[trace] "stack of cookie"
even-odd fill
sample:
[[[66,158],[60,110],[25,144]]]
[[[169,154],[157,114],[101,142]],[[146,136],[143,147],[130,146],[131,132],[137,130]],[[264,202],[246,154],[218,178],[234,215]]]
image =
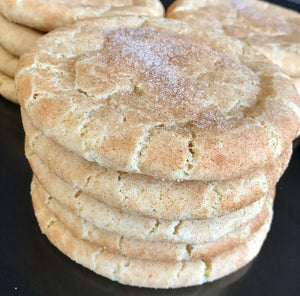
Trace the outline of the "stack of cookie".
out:
[[[53,244],[72,259],[101,275],[125,284],[159,288],[179,287],[200,284],[226,275],[245,265],[257,255],[270,227],[275,185],[289,161],[292,141],[299,129],[299,98],[292,83],[280,69],[241,41],[213,32],[201,32],[198,27],[181,21],[148,17],[120,16],[78,22],[73,25],[50,33],[38,40],[35,47],[22,56],[16,76],[16,83],[26,136],[26,153],[34,173],[32,184],[32,197],[36,216],[42,230]]]
[[[72,23],[77,20],[90,18],[107,15],[145,15],[162,17],[164,14],[163,6],[159,0],[120,0],[112,1],[108,0],[84,1],[80,0],[60,1],[56,0],[52,1],[36,0],[14,1],[0,0],[0,95],[17,104],[17,99],[14,81],[14,77],[19,57],[30,49],[37,39],[44,35],[44,33],[65,25]]]
[[[205,30],[216,30],[229,36],[243,40],[248,44],[266,56],[274,63],[280,66],[284,72],[292,78],[300,95],[300,16],[297,12],[264,2],[255,0],[210,0],[206,1],[196,0],[176,0],[169,8],[167,12],[167,17],[187,21],[196,24]]]

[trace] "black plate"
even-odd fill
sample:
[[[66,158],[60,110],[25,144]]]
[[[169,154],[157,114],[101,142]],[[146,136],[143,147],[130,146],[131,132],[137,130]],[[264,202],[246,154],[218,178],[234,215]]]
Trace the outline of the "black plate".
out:
[[[300,295],[300,280],[299,265],[300,239],[299,235],[300,225],[300,141],[294,141],[294,153],[289,167],[277,186],[277,192],[275,204],[275,214],[272,227],[267,239],[258,257],[250,264],[241,270],[229,276],[215,282],[196,287],[173,290],[162,290],[142,289],[124,286],[101,277],[73,262],[51,245],[45,236],[41,234],[34,216],[30,199],[29,186],[32,174],[24,155],[24,135],[20,118],[19,107],[5,100],[0,97],[0,188],[1,196],[0,219],[0,296],[60,296],[111,295],[154,295],[215,296],[236,295],[291,296]]]

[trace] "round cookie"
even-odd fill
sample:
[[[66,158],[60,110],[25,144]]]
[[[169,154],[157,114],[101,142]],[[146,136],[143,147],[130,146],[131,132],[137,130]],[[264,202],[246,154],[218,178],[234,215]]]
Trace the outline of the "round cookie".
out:
[[[14,103],[18,103],[16,92],[14,79],[13,79],[1,72],[0,73],[0,95],[1,95],[5,98]]]
[[[76,236],[96,244],[103,248],[108,249],[112,252],[118,253],[133,258],[137,258],[145,260],[162,261],[176,261],[202,259],[213,257],[244,242],[254,233],[260,229],[264,224],[268,223],[272,215],[272,199],[270,199],[260,213],[247,223],[242,225],[234,231],[226,235],[215,241],[202,244],[193,245],[189,244],[171,243],[139,240],[130,238],[101,229],[90,223],[66,208],[58,201],[54,198],[50,198],[50,195],[35,192],[34,188],[35,184],[33,183],[33,190],[32,194],[34,199],[40,199],[53,214],[73,232]]]
[[[75,213],[91,223],[102,229],[137,239],[174,242],[190,244],[196,244],[214,241],[231,232],[241,225],[249,221],[260,213],[269,195],[274,196],[273,192],[268,195],[263,196],[257,201],[242,209],[220,217],[200,220],[175,220],[155,219],[144,216],[136,215],[125,212],[117,208],[109,206],[81,192],[65,183],[61,180],[46,167],[42,163],[35,155],[31,155],[29,160],[38,184],[41,191],[47,193]]]
[[[231,273],[245,265],[257,255],[262,245],[270,226],[269,224],[263,226],[246,242],[215,257],[204,260],[173,262],[164,262],[145,260],[133,259],[129,257],[118,255],[77,237],[62,223],[40,202],[33,197],[33,204],[36,217],[42,231],[54,245],[73,260],[101,275],[124,284],[138,286],[157,288],[172,288],[185,286],[198,285],[208,281],[212,281],[216,279]]]
[[[212,29],[220,31],[225,34],[245,41],[270,59],[282,68],[285,73],[291,76],[300,76],[300,16],[297,12],[272,4],[261,1],[249,0],[200,0],[191,0],[187,1],[183,0],[176,0],[169,8],[167,12],[167,17],[187,21],[201,26],[206,29]]]
[[[21,108],[23,124],[26,133],[25,146],[25,152],[28,157],[34,152],[56,175],[69,184],[107,204],[121,209],[125,211],[154,218],[175,220],[180,219],[204,219],[223,215],[242,208],[252,203],[272,189],[286,167],[291,153],[291,148],[279,159],[278,163],[271,165],[269,169],[263,169],[235,180],[209,183],[198,181],[167,182],[142,175],[122,173],[101,167],[96,163],[91,163],[78,156],[52,141],[33,125],[23,109]]]
[[[43,33],[37,31],[14,23],[7,20],[0,14],[0,44],[10,53],[15,56],[20,56],[26,52],[31,48],[35,41],[44,35]]]
[[[273,64],[240,41],[211,32],[207,33],[188,23],[167,19],[128,16],[122,17],[96,19],[80,22],[43,36],[31,51],[22,57],[16,79],[20,102],[37,127],[61,145],[90,161],[97,161],[100,165],[116,170],[175,180],[182,179],[209,181],[231,179],[238,177],[274,162],[282,152],[285,145],[289,145],[299,130],[299,97],[291,81]]]
[[[14,78],[14,77],[18,62],[18,58],[12,55],[8,52],[0,45],[0,71],[4,74],[12,78]]]
[[[74,0],[66,0],[62,1],[56,0],[47,1],[43,0],[25,0],[21,1],[13,0],[0,0],[0,12],[9,20],[16,23],[42,31],[48,32],[56,28],[84,19],[98,17],[105,15],[126,15],[130,14],[137,15],[144,15],[162,17],[164,14],[164,10],[163,6],[159,0]]]

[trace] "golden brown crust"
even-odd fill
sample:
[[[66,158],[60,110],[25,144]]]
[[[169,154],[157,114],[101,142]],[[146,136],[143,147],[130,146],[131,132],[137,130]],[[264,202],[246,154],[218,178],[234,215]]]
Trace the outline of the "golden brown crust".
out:
[[[15,86],[14,80],[8,76],[0,72],[0,94],[5,98],[12,102],[17,104],[18,103]]]
[[[44,35],[40,32],[25,27],[14,23],[7,20],[0,14],[0,44],[10,53],[15,56],[20,56],[31,48],[37,39]]]
[[[96,163],[91,163],[53,142],[34,127],[22,108],[22,119],[26,135],[25,152],[29,159],[33,152],[59,177],[67,183],[107,204],[129,212],[161,219],[203,219],[223,215],[242,208],[257,200],[274,186],[286,167],[291,154],[291,148],[280,157],[279,161],[269,167],[238,179],[220,182],[209,183],[198,181],[167,182],[156,179],[143,175],[122,173],[101,167]]]
[[[164,10],[163,6],[159,0],[76,0],[66,0],[62,1],[56,0],[47,1],[43,0],[25,0],[21,1],[13,0],[2,0],[0,3],[0,12],[9,20],[16,23],[42,31],[48,32],[54,29],[74,22],[80,20],[108,15],[144,15],[160,17],[164,16]]]
[[[33,198],[33,203],[36,217],[42,231],[54,245],[73,260],[101,275],[124,284],[138,286],[157,288],[171,288],[196,285],[219,278],[231,273],[245,265],[255,257],[259,251],[269,229],[269,224],[265,225],[258,231],[246,242],[230,250],[224,252],[217,256],[205,261],[199,260],[194,261],[172,262],[163,262],[134,259],[116,254],[102,248],[95,244],[91,243],[79,238],[75,235],[62,223],[38,200]]]
[[[167,12],[167,17],[171,18],[184,20],[201,26],[206,29],[214,29],[233,37],[238,38],[243,40],[265,55],[282,68],[285,73],[291,76],[300,76],[300,62],[299,58],[300,52],[300,16],[297,12],[280,7],[273,4],[252,0],[186,0],[176,0],[169,8]]]
[[[37,127],[61,145],[90,161],[95,161],[105,167],[128,172],[134,172],[167,179],[184,179],[209,181],[231,179],[244,175],[273,162],[291,142],[299,130],[299,97],[292,84],[274,65],[239,41],[212,33],[200,32],[198,28],[183,22],[158,18],[134,17],[117,17],[85,21],[51,33],[39,40],[38,45],[21,59],[16,80],[20,102]]]

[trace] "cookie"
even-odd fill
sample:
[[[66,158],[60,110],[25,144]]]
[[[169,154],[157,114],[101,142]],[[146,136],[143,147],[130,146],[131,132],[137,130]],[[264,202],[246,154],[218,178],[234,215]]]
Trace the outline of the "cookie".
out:
[[[15,86],[14,80],[10,77],[1,72],[0,73],[0,95],[1,95],[5,98],[14,103],[18,103]]]
[[[88,194],[105,203],[131,213],[162,219],[174,220],[179,219],[204,219],[224,215],[242,208],[252,203],[272,189],[286,167],[291,153],[291,148],[281,156],[278,163],[271,165],[269,169],[261,170],[234,180],[208,183],[199,181],[184,181],[180,182],[172,181],[163,181],[142,175],[117,172],[100,166],[96,163],[89,162],[52,141],[35,128],[22,108],[22,119],[26,135],[25,146],[25,152],[29,156],[34,152],[55,174],[67,183],[81,191]]]
[[[107,278],[124,284],[144,287],[161,288],[170,288],[197,285],[220,278],[235,271],[243,266],[253,259],[258,253],[269,229],[269,224],[263,226],[246,242],[241,244],[234,248],[212,258],[205,260],[174,262],[164,262],[136,259],[113,253],[100,247],[96,244],[91,243],[76,236],[46,208],[44,204],[33,196],[33,203],[36,217],[42,231],[57,248],[76,262]]]
[[[184,20],[199,25],[207,30],[211,29],[220,31],[225,34],[243,40],[269,58],[276,64],[280,66],[287,75],[300,77],[300,14],[294,11],[272,4],[260,1],[250,0],[227,0],[223,1],[219,0],[176,0],[169,8],[167,12],[167,17]]]
[[[38,181],[40,190],[51,195],[69,209],[91,223],[102,229],[137,239],[184,243],[189,244],[196,244],[214,241],[231,232],[241,225],[249,221],[260,213],[263,208],[269,194],[264,195],[258,200],[244,208],[223,216],[214,218],[199,220],[175,220],[155,219],[145,216],[131,214],[114,207],[109,206],[78,190],[65,183],[54,174],[40,161],[36,155],[32,154],[28,159],[34,174]]]
[[[45,134],[61,145],[90,161],[96,161],[99,165],[120,171],[143,174],[170,180],[198,180],[209,181],[234,179],[275,162],[281,154],[285,145],[289,145],[299,130],[299,97],[291,81],[273,64],[240,41],[214,33],[207,33],[188,23],[167,19],[128,16],[83,21],[48,34],[39,40],[34,48],[21,58],[16,77],[19,101],[35,124]]]
[[[12,78],[14,78],[14,75],[17,67],[18,59],[18,58],[12,55],[8,52],[0,45],[0,71],[4,74]]]
[[[39,191],[39,195],[33,192],[33,197],[42,201],[50,211],[78,237],[97,244],[104,249],[108,249],[112,252],[139,259],[157,261],[179,261],[186,260],[205,259],[216,256],[225,251],[233,248],[239,244],[245,242],[250,236],[261,228],[264,224],[268,223],[272,215],[272,199],[269,199],[261,212],[247,223],[243,224],[234,231],[222,237],[215,241],[196,245],[176,243],[161,242],[140,240],[131,238],[104,230],[97,227],[66,208],[57,200],[49,195]]]
[[[42,31],[47,32],[59,27],[84,19],[98,17],[105,15],[126,15],[130,14],[137,15],[144,15],[162,17],[164,14],[164,10],[163,6],[159,0],[114,0],[113,2],[110,0],[90,0],[86,1],[82,0],[67,0],[63,1],[55,0],[50,1],[38,0],[26,0],[20,1],[2,0],[0,3],[0,12],[9,20],[16,23]]]
[[[45,34],[37,31],[14,23],[7,20],[0,14],[0,44],[7,51],[13,55],[18,57],[29,50],[33,45],[37,39],[38,39]]]

